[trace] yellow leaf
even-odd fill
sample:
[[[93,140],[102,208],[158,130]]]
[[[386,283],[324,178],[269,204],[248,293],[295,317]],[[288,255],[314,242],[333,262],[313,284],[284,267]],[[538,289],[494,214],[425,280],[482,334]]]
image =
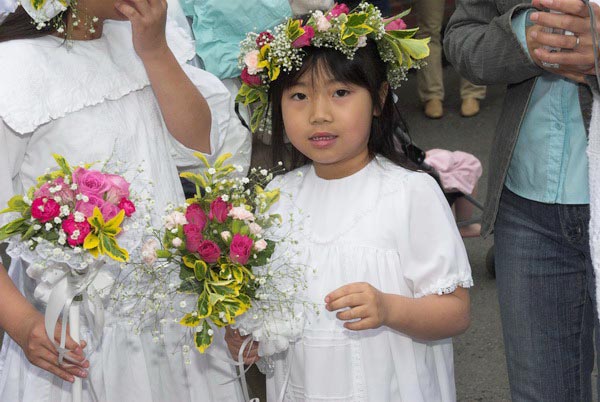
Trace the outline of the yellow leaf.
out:
[[[120,226],[123,221],[125,216],[125,212],[124,210],[120,210],[120,212],[114,217],[104,224],[103,231],[104,232],[114,237],[115,236],[121,232],[121,230]]]
[[[86,237],[84,241],[83,248],[87,250],[90,250],[97,249],[100,243],[98,236],[92,233],[89,233]]]
[[[205,168],[210,168],[210,164],[204,154],[203,154],[199,152],[195,152],[193,155],[202,161],[202,163],[207,167]]]
[[[179,323],[183,326],[195,328],[200,322],[200,318],[196,315],[191,314],[193,313],[188,313],[181,319]]]

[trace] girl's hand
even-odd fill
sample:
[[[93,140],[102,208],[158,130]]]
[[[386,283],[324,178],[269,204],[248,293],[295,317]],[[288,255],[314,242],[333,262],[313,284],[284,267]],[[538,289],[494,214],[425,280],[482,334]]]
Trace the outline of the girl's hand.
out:
[[[230,353],[233,359],[237,361],[239,353],[243,343],[249,336],[241,336],[238,331],[231,328],[227,325],[225,336],[224,338],[227,344]],[[246,346],[246,349],[243,354],[244,358],[244,364],[249,365],[253,364],[261,358],[258,355],[258,342],[252,342]]]
[[[131,21],[133,36],[133,44],[137,53],[144,62],[151,58],[162,57],[169,49],[166,41],[165,30],[167,15],[167,0],[116,0],[114,7]]]
[[[336,314],[337,318],[343,321],[360,319],[357,321],[344,323],[344,327],[351,330],[357,330],[374,329],[386,324],[387,309],[384,300],[384,294],[369,284],[364,282],[360,283],[352,283],[341,287],[328,294],[325,298],[326,306],[327,310],[332,311],[349,308]]]
[[[47,336],[45,328],[44,318],[42,314],[37,312],[30,316],[25,318],[19,330],[13,338],[20,346],[28,359],[31,363],[55,375],[68,382],[74,382],[74,376],[83,378],[87,378],[87,373],[84,369],[89,367],[89,363],[85,358],[83,351],[86,345],[85,340],[78,344],[67,333],[66,348],[70,350],[66,357],[70,360],[58,365],[58,352],[55,346]],[[59,343],[60,335],[60,326],[57,326],[55,332],[55,340]]]
[[[590,31],[590,16],[588,8],[581,0],[533,0],[532,5],[537,8],[547,8],[560,13],[538,12],[533,12],[530,16],[531,21],[538,27],[557,28],[573,32],[573,35],[563,35],[543,32],[541,29],[528,32],[527,40],[538,42],[536,48],[529,52],[536,63],[551,72],[557,72],[544,66],[558,65],[558,73],[580,82],[584,82],[584,75],[594,75],[594,57],[591,32]],[[597,26],[600,26],[600,6],[594,3],[592,5]],[[544,45],[561,48],[561,52],[552,52],[542,47]]]

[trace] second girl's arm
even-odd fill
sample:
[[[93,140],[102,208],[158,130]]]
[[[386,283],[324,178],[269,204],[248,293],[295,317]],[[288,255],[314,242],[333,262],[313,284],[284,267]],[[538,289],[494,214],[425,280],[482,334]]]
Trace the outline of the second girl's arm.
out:
[[[211,114],[208,103],[185,73],[167,45],[165,34],[166,12],[167,6],[166,0],[120,0],[115,3],[115,7],[131,21],[133,32],[133,41],[135,49],[143,62],[169,132],[180,142],[187,147],[208,153],[210,149]]]
[[[468,290],[459,287],[452,293],[441,295],[430,295],[418,298],[411,298],[389,293],[384,293],[367,283],[353,283],[341,287],[329,294],[325,300],[329,311],[343,310],[337,313],[337,318],[341,320],[353,320],[344,324],[346,328],[353,330],[360,330],[377,328],[383,325],[403,333],[414,338],[427,341],[442,339],[458,335],[466,331],[470,324],[470,303]]]

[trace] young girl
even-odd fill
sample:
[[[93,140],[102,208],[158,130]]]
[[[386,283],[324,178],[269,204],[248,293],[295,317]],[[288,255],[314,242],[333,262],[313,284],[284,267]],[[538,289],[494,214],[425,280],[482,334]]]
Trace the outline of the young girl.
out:
[[[185,64],[194,54],[193,43],[181,30],[166,21],[166,0],[81,0],[51,21],[47,21],[62,7],[57,0],[46,0],[37,11],[28,0],[22,0],[22,6],[1,10],[0,39],[0,209],[14,195],[28,189],[47,168],[53,166],[52,153],[62,154],[73,163],[107,160],[121,161],[143,169],[132,183],[132,192],[139,194],[145,190],[154,201],[151,219],[158,226],[166,204],[184,202],[177,169],[198,168],[198,159],[192,155],[197,150],[211,155],[218,154],[230,129],[229,93],[214,76]],[[221,361],[227,357],[224,342],[216,335],[215,359],[192,351],[188,354],[182,353],[181,342],[183,333],[177,323],[166,325],[164,341],[155,342],[150,330],[137,333],[126,314],[136,316],[136,300],[109,301],[105,308],[105,324],[100,344],[92,345],[88,337],[88,349],[94,352],[86,356],[83,342],[79,345],[69,338],[67,345],[76,364],[59,365],[57,349],[45,333],[43,307],[36,303],[32,293],[33,285],[26,273],[28,262],[23,260],[12,245],[8,248],[13,260],[8,272],[0,265],[0,328],[6,331],[0,357],[0,401],[70,401],[71,384],[76,376],[83,378],[84,401],[241,401],[240,389],[230,381],[235,375],[229,366]],[[126,277],[132,267],[106,266],[108,272]],[[7,220],[2,214],[0,225]]]
[[[286,54],[280,44],[293,43],[287,54],[300,58],[298,68],[289,68],[268,82],[272,114],[274,157],[280,159],[286,135],[293,147],[292,152],[299,168],[275,179],[270,186],[281,188],[282,196],[273,212],[285,217],[294,212],[298,243],[292,253],[300,265],[308,267],[305,300],[319,305],[317,311],[308,310],[302,338],[285,352],[274,356],[274,374],[266,380],[269,401],[454,401],[455,393],[451,337],[463,333],[470,324],[468,287],[472,285],[468,259],[449,207],[436,182],[427,174],[412,170],[404,155],[396,151],[394,131],[401,122],[392,100],[390,86],[397,64],[387,56],[384,63],[385,48],[380,41],[390,39],[379,35],[381,19],[372,6],[362,6],[353,13],[335,8],[321,19],[322,14],[314,14],[299,27],[288,21],[269,43],[272,51],[279,55]],[[352,21],[366,22],[375,33],[357,46],[350,59],[335,30],[346,30]],[[311,20],[317,27],[312,38],[297,42],[293,32],[308,33]],[[228,337],[231,352],[236,355],[240,337],[230,330]],[[298,53],[293,44],[305,44]],[[247,353],[249,363],[257,350]],[[291,35],[288,42],[277,35]],[[332,17],[347,13],[347,19]]]

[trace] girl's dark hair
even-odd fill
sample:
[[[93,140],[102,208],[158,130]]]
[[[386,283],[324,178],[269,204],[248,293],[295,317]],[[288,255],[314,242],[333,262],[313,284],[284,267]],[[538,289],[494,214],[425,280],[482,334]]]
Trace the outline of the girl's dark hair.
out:
[[[272,151],[273,163],[284,159],[288,168],[292,169],[310,162],[307,158],[294,148],[285,144],[284,137],[284,129],[281,102],[284,91],[297,83],[302,75],[306,73],[319,74],[323,72],[328,73],[337,81],[359,86],[368,90],[374,105],[380,115],[373,118],[368,146],[371,155],[380,154],[400,166],[413,170],[417,169],[417,165],[407,158],[402,149],[402,145],[406,144],[407,126],[395,105],[391,88],[387,92],[382,106],[380,100],[380,90],[387,82],[386,64],[381,59],[375,42],[369,39],[366,46],[359,49],[352,60],[337,50],[329,48],[306,47],[302,67],[297,71],[281,73],[277,80],[271,83],[269,94],[272,117]]]
[[[48,23],[45,27],[38,30],[31,17],[20,5],[14,13],[10,14],[0,26],[0,42],[3,42],[16,39],[34,38],[48,35],[53,33],[57,30],[52,23]]]

